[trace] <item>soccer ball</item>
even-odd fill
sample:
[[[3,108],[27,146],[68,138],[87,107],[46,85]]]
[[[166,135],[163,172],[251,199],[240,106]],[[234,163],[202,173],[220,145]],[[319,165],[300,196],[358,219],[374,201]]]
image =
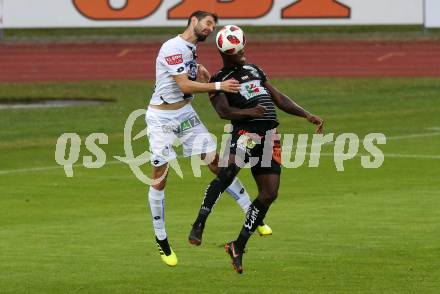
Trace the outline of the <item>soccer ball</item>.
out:
[[[231,55],[235,54],[244,48],[246,42],[245,35],[242,29],[235,25],[227,25],[222,28],[217,34],[216,38],[216,42],[218,49],[222,52],[226,54]]]

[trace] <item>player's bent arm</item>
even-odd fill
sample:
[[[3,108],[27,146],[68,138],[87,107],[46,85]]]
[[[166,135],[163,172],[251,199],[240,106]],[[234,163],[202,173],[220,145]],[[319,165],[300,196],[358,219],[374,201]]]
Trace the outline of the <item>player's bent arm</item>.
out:
[[[310,122],[316,125],[316,133],[322,133],[324,122],[320,117],[311,114],[304,109],[287,96],[281,92],[273,86],[267,81],[266,81],[264,85],[269,91],[276,106],[287,113],[297,116],[304,117]]]
[[[238,81],[233,80],[229,80],[221,82],[218,82],[220,87],[216,89],[216,83],[203,83],[189,80],[187,75],[185,72],[184,74],[174,75],[173,76],[177,84],[183,93],[189,94],[198,93],[211,92],[209,91],[221,90],[234,93],[238,92],[240,86],[239,85]]]
[[[173,76],[177,84],[183,93],[189,94],[196,93],[202,93],[212,91],[216,90],[215,89],[215,84],[213,83],[205,83],[194,81],[188,80],[188,76],[185,72],[184,74],[174,75]]]
[[[266,81],[264,85],[269,91],[276,106],[285,112],[293,115],[302,117],[306,118],[311,115],[310,113],[305,110],[297,104],[291,99],[273,86],[267,81]]]
[[[209,72],[202,64],[198,64],[197,67],[197,77],[196,81],[199,82],[208,83],[211,77],[211,76]]]
[[[231,120],[239,120],[249,118],[259,117],[263,115],[266,111],[265,107],[259,105],[256,107],[248,109],[242,109],[231,107],[224,93],[214,93],[210,95],[210,99],[213,106],[216,111],[222,119]]]

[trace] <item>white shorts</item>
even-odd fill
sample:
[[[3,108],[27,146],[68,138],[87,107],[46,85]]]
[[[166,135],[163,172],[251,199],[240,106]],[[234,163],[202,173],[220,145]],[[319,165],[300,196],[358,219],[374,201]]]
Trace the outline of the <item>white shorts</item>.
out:
[[[146,112],[147,134],[150,146],[150,151],[152,154],[151,161],[154,166],[160,166],[176,158],[176,154],[173,148],[173,143],[183,145],[183,153],[184,157],[212,152],[216,150],[216,143],[213,138],[199,118],[197,114],[191,105],[187,105],[177,110],[160,110],[149,107]]]

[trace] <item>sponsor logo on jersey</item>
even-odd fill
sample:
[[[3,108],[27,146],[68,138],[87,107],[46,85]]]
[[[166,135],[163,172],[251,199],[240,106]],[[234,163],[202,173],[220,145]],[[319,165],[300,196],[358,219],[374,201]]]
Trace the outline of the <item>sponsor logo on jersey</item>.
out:
[[[257,80],[253,80],[253,81],[246,82],[241,84],[240,93],[242,96],[249,100],[257,96],[264,95],[268,95],[268,93],[265,88],[261,86],[261,81]]]
[[[183,58],[182,54],[174,54],[176,55],[166,56],[165,58],[166,62],[170,65],[175,65],[183,63]]]

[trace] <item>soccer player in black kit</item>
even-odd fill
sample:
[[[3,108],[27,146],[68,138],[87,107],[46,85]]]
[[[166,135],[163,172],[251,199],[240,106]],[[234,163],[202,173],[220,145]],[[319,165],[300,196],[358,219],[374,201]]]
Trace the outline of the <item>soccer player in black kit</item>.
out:
[[[323,120],[317,116],[311,114],[305,110],[269,83],[265,74],[258,66],[246,63],[244,49],[233,55],[227,55],[220,51],[224,66],[218,73],[211,78],[213,82],[223,81],[232,77],[241,83],[241,89],[239,93],[229,93],[218,91],[210,93],[210,100],[221,119],[231,120],[233,127],[227,167],[221,167],[217,176],[208,186],[197,218],[188,237],[191,244],[200,245],[203,231],[208,216],[219,197],[231,183],[243,166],[243,162],[255,161],[251,164],[251,171],[258,188],[258,195],[249,208],[244,223],[236,240],[226,243],[225,247],[226,251],[231,257],[234,270],[238,273],[243,272],[242,259],[246,243],[256,228],[263,220],[272,202],[276,199],[279,187],[281,167],[281,146],[276,131],[278,124],[275,106],[289,114],[301,117],[316,125],[316,131],[321,134],[323,126]],[[254,164],[257,157],[259,162]]]

